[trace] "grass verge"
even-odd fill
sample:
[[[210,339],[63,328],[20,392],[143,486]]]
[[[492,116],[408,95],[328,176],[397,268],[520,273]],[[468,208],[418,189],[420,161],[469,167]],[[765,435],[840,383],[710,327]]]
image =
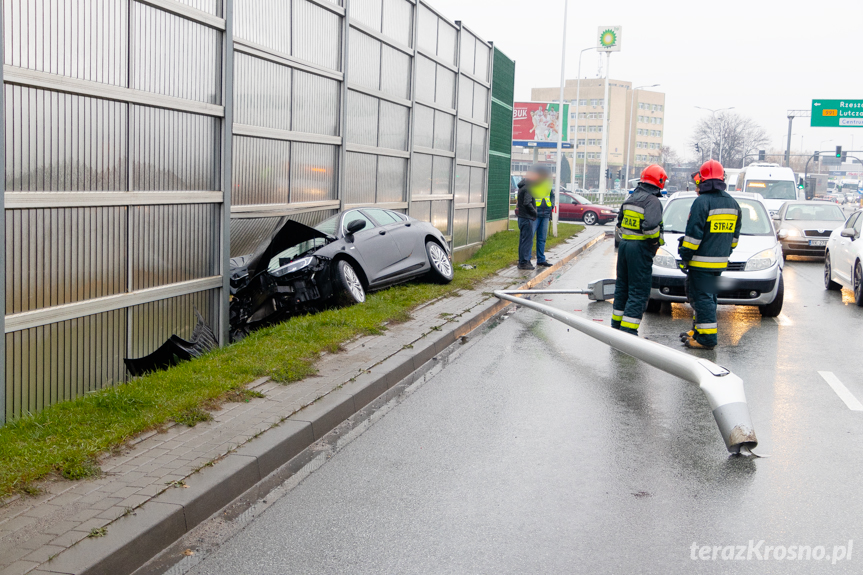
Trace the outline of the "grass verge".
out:
[[[477,283],[517,260],[518,232],[501,232],[492,236],[467,263],[476,267],[466,270],[456,266],[455,279],[448,285],[412,282],[370,294],[364,304],[298,317],[254,333],[239,343],[212,352],[201,358],[66,402],[54,405],[34,415],[11,422],[0,429],[0,495],[33,492],[32,482],[54,472],[71,480],[99,474],[95,459],[102,453],[117,448],[138,433],[153,429],[171,420],[189,426],[211,418],[208,411],[223,401],[245,401],[260,395],[245,389],[247,383],[264,376],[285,383],[297,381],[314,374],[316,361],[322,351],[337,352],[343,343],[359,335],[384,333],[384,322],[407,321],[414,307],[435,298],[449,295],[457,290],[473,288]],[[580,225],[560,224],[558,238],[548,237],[548,247],[555,246],[583,229]]]

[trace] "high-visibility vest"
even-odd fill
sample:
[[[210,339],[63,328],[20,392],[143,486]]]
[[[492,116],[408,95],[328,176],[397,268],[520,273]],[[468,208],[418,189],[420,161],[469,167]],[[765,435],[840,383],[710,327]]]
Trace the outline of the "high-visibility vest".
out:
[[[550,181],[546,181],[539,184],[534,185],[530,187],[531,194],[535,200],[536,207],[540,207],[545,206],[551,208],[551,196],[552,186]]]

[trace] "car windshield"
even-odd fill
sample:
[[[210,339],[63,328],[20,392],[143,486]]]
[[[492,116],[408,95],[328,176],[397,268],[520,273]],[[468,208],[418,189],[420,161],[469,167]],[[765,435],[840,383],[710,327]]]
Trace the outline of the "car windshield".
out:
[[[578,194],[571,194],[572,197],[580,204],[591,204],[592,202],[584,197]]]
[[[824,221],[844,221],[845,217],[844,212],[837,206],[805,204],[789,204],[786,209],[785,220]]]
[[[797,199],[796,192],[795,182],[787,181],[757,180],[751,180],[746,182],[746,192],[757,193],[761,194],[764,199],[769,199],[792,200]]]
[[[762,204],[758,201],[740,198],[735,198],[742,210],[742,222],[741,235],[771,235],[773,231],[769,221],[769,217]],[[684,234],[691,207],[696,198],[681,198],[669,202],[663,213],[664,232]]]

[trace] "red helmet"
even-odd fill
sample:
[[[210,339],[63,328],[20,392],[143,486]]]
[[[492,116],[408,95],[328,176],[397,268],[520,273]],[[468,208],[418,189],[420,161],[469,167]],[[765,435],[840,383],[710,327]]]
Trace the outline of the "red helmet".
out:
[[[661,166],[657,164],[652,164],[643,170],[640,177],[640,181],[656,186],[661,189],[664,188],[668,178],[667,174]]]
[[[725,175],[723,167],[718,161],[710,159],[700,167],[699,173],[701,181],[713,179],[724,180]]]

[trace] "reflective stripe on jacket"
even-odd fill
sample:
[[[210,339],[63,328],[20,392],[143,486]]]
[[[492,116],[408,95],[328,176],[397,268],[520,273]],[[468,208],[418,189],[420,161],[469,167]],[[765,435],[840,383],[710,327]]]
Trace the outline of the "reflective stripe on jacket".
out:
[[[552,186],[551,181],[545,181],[538,184],[531,186],[531,194],[534,198],[536,207],[544,207],[551,208],[553,203],[552,196]]]
[[[692,205],[684,236],[681,241],[679,252],[682,259],[687,262],[690,268],[697,268],[712,271],[722,271],[726,269],[729,256],[738,243],[742,221],[742,214],[737,201],[725,191],[725,183],[719,180],[706,180],[700,186],[700,194]]]
[[[661,203],[655,193],[640,183],[635,191],[627,197],[621,206],[618,216],[618,226],[621,232],[621,239],[630,240],[643,240],[655,241],[662,245],[662,208]]]

